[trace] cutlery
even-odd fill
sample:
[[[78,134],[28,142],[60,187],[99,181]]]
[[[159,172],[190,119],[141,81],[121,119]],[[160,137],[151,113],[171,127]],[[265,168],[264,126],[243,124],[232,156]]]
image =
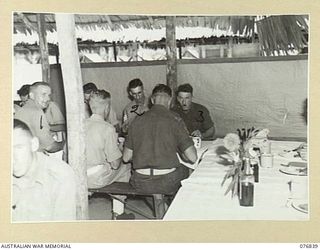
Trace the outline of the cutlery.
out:
[[[200,156],[198,163],[199,165],[202,160],[204,155],[208,150],[208,147],[206,150],[204,150]]]

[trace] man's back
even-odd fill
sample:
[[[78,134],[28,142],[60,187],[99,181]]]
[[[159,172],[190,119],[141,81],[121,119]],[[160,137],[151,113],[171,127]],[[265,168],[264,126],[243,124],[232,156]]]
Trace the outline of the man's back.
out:
[[[126,142],[126,146],[134,151],[133,160],[133,168],[137,169],[144,168],[151,168],[160,169],[173,168],[179,166],[179,161],[176,154],[178,151],[182,152],[187,148],[193,144],[189,137],[185,129],[183,121],[162,105],[154,105],[151,109],[142,116],[135,119],[129,129],[128,141]]]
[[[110,124],[104,121],[103,117],[93,114],[90,118],[86,119],[85,124],[86,137],[85,140],[86,146],[87,166],[89,167],[104,164],[115,160],[121,157],[121,153],[117,146],[117,135],[114,127]]]
[[[71,167],[64,162],[48,156],[42,153],[38,152],[34,163],[36,165],[32,180],[27,182],[24,178],[17,178],[13,177],[13,192],[12,221],[61,221],[76,220],[76,180],[75,174]]]

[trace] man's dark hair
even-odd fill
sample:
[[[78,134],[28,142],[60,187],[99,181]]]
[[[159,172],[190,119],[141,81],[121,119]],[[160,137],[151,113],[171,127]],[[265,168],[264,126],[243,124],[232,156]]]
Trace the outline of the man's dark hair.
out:
[[[98,89],[96,85],[94,83],[90,82],[88,84],[87,82],[84,86],[83,84],[83,92],[86,93],[90,93],[94,91],[97,91]]]
[[[185,92],[193,94],[193,87],[188,83],[184,84],[178,86],[177,93],[181,92]]]
[[[21,96],[25,96],[29,94],[30,86],[32,85],[28,84],[26,84],[22,86],[17,92],[18,95]]]
[[[169,95],[171,98],[172,96],[172,91],[170,87],[164,84],[157,84],[154,88],[152,92],[152,95],[154,95],[158,93],[165,93]]]
[[[128,85],[128,91],[131,89],[135,88],[140,86],[143,87],[143,85],[142,81],[138,78],[131,80]]]
[[[93,92],[92,97],[95,98],[93,97],[98,97],[102,99],[106,99],[111,97],[110,93],[109,92],[102,89],[103,90],[97,90]]]
[[[20,129],[24,131],[29,135],[32,137],[33,136],[31,131],[27,124],[22,121],[18,119],[14,119],[13,124],[13,128],[16,129]]]

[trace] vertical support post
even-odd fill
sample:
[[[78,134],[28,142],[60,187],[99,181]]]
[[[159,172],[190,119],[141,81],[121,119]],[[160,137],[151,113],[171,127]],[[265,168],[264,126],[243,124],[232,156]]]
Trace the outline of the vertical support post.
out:
[[[178,44],[179,54],[179,59],[182,59],[182,43],[180,39]]]
[[[42,72],[42,80],[49,83],[50,81],[50,72],[49,57],[49,53],[48,46],[46,38],[45,19],[45,14],[37,14],[37,27],[39,39],[40,51],[41,60]]]
[[[166,45],[167,65],[167,85],[172,89],[173,93],[176,91],[177,87],[177,54],[176,47],[177,49],[176,42],[176,33],[175,29],[176,23],[176,17],[174,16],[167,16],[166,19]]]
[[[75,24],[74,15],[70,14],[56,14],[56,19],[57,31],[60,55],[61,66],[64,86],[66,103],[67,128],[68,136],[69,163],[75,171],[78,178],[77,216],[78,219],[84,220],[88,218],[88,196],[85,151],[84,105],[80,65],[77,42],[75,34]]]
[[[113,44],[113,49],[114,57],[114,61],[117,62],[117,56],[116,43],[115,42],[111,43]]]

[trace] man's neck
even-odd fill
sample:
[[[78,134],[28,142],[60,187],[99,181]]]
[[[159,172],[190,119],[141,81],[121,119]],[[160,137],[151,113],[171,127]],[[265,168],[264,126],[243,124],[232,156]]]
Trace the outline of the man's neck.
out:
[[[31,99],[27,100],[33,102],[35,106],[44,111],[44,110],[35,100]]]
[[[37,154],[35,153],[33,153],[33,160],[31,164],[30,168],[27,173],[23,176],[19,177],[21,178],[16,178],[16,181],[20,183],[21,185],[26,186],[27,186],[34,182],[36,176],[37,168]]]
[[[98,116],[102,118],[103,120],[104,116],[104,112],[93,112],[92,115]]]

